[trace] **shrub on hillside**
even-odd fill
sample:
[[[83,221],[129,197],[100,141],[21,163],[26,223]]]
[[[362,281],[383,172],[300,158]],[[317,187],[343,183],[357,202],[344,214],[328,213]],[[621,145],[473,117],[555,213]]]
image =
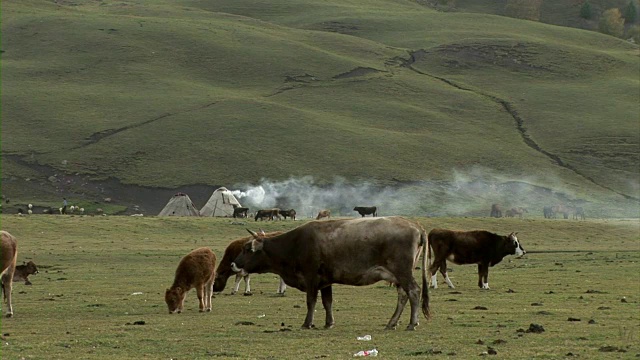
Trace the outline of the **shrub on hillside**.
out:
[[[622,37],[624,34],[624,23],[625,21],[619,9],[617,8],[612,8],[605,11],[600,19],[599,24],[599,28],[600,32],[617,37]]]
[[[592,8],[590,2],[587,0],[582,5],[580,9],[580,17],[588,20],[592,18],[593,17]]]

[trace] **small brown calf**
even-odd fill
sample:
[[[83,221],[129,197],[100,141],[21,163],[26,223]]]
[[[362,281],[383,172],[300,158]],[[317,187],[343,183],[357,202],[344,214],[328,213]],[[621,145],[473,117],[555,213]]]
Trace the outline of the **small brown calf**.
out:
[[[184,256],[177,267],[173,284],[165,293],[165,299],[170,314],[176,312],[181,313],[184,307],[184,301],[187,293],[191,288],[196,288],[197,294],[199,301],[199,312],[211,311],[211,307],[212,287],[215,277],[216,256],[208,247],[203,247],[195,250]]]
[[[316,220],[319,220],[325,217],[329,218],[329,219],[331,218],[331,214],[330,210],[326,209],[328,210],[321,210],[318,214],[316,218]]]
[[[17,265],[13,277],[13,282],[24,281],[26,285],[32,285],[27,276],[34,274],[38,274],[39,272],[36,265],[32,260],[28,262],[21,265]]]

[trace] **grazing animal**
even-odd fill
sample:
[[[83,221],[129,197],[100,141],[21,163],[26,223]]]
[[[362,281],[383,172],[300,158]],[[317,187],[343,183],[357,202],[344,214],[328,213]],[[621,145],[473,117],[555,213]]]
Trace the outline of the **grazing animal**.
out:
[[[378,216],[377,215],[377,208],[376,206],[368,207],[361,207],[357,206],[359,207],[354,207],[354,209],[353,210],[358,212],[362,217],[365,217],[367,215],[371,215],[374,217]]]
[[[15,271],[18,251],[16,238],[6,231],[0,231],[1,243],[1,249],[0,258],[1,262],[0,266],[1,270],[0,274],[2,291],[5,300],[7,304],[7,310],[6,317],[13,317],[12,298],[12,282]]]
[[[551,206],[546,206],[544,207],[543,208],[543,212],[544,218],[551,219],[551,218],[555,218],[555,215],[553,211],[553,207]]]
[[[249,208],[245,207],[235,207],[233,213],[233,218],[247,218],[247,216]]]
[[[319,211],[318,216],[317,214],[316,220],[321,220],[319,219],[325,218],[325,217],[330,219],[331,217],[331,211],[327,209],[325,210],[323,210]]]
[[[529,211],[525,208],[521,207],[515,207],[510,209],[505,212],[505,217],[516,217],[523,218],[523,214],[528,212]]]
[[[279,218],[279,209],[275,208],[271,209],[267,209],[259,210],[256,213],[255,217],[255,221],[258,221],[258,218],[262,220],[266,218],[268,220],[274,220],[274,218]]]
[[[503,217],[502,216],[502,210],[500,205],[498,204],[492,204],[491,207],[490,217],[499,218]]]
[[[564,205],[556,205],[552,207],[553,217],[554,218],[556,218],[556,214],[562,214],[564,219],[569,219],[570,209]]]
[[[290,209],[288,210],[279,210],[279,215],[283,217],[285,220],[288,216],[289,217],[293,220],[296,220],[296,212],[294,209]]]
[[[33,209],[33,205],[32,204],[28,204],[28,209]]]
[[[245,244],[242,252],[231,265],[234,270],[249,273],[274,273],[280,275],[288,285],[306,292],[307,313],[302,328],[313,328],[314,313],[319,290],[325,312],[325,328],[332,328],[335,323],[332,308],[332,284],[341,284],[357,286],[369,285],[382,280],[391,282],[397,287],[398,297],[396,309],[385,329],[395,329],[408,300],[411,306],[411,316],[406,330],[414,330],[417,325],[421,298],[423,315],[428,319],[430,314],[428,289],[426,275],[426,232],[419,224],[400,217],[383,217],[317,221],[312,221],[280,235],[267,238],[250,231],[254,239]],[[423,258],[422,277],[422,292],[413,275],[413,262],[421,250]]]
[[[80,214],[84,214],[85,210],[82,206],[79,210]]]
[[[242,251],[243,246],[253,238],[252,236],[247,236],[242,238],[232,241],[227,247],[216,271],[215,279],[213,287],[213,292],[222,292],[226,285],[227,281],[232,275],[236,275],[234,287],[231,293],[232,295],[237,293],[239,289],[241,280],[244,279],[245,285],[245,295],[251,295],[250,280],[250,274],[244,273],[237,273],[232,270],[231,265],[234,260]],[[280,284],[278,290],[278,294],[284,294],[286,289],[286,285],[280,277]],[[282,234],[282,231],[266,233],[262,232],[261,236],[270,237]]]
[[[22,265],[17,265],[13,277],[13,282],[24,281],[26,285],[32,285],[27,276],[34,274],[38,274],[39,272],[36,265],[33,261],[30,261],[26,263],[24,261]]]
[[[576,219],[578,219],[585,220],[585,216],[584,209],[581,207],[576,207],[574,210],[573,218]]]
[[[199,312],[211,311],[211,307],[212,287],[215,277],[216,256],[208,247],[203,247],[194,250],[182,258],[176,270],[173,284],[165,293],[165,300],[167,304],[169,313],[181,313],[184,307],[184,301],[187,293],[191,288],[196,288],[197,294],[199,301]]]
[[[514,255],[521,256],[526,253],[520,244],[514,232],[506,236],[501,236],[484,230],[468,231],[455,231],[443,229],[434,229],[428,234],[429,252],[430,260],[433,252],[433,261],[430,266],[429,270],[431,277],[431,286],[437,289],[437,271],[440,270],[450,288],[455,288],[447,273],[447,260],[459,265],[470,264],[478,264],[478,286],[482,289],[489,289],[488,278],[488,272],[489,268],[501,262],[506,255]]]

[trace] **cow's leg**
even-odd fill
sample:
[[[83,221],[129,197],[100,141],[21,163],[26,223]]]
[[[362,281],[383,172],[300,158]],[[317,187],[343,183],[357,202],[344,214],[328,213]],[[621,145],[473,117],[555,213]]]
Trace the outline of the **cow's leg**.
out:
[[[444,262],[444,266],[445,272],[442,272],[444,274],[446,271],[446,260],[444,259],[440,259],[436,258],[431,266],[430,265],[429,271],[431,275],[431,287],[435,289],[437,289],[438,286],[437,281],[437,273],[440,268],[442,271],[443,267],[442,263]]]
[[[212,304],[211,304],[213,292],[212,293],[212,288],[214,281],[214,276],[212,276],[211,280],[206,283],[205,288],[205,311],[210,312],[212,308]]]
[[[245,290],[244,295],[251,295],[250,280],[250,276],[248,273],[247,275],[242,278],[244,278],[245,286]]]
[[[317,300],[318,290],[314,288],[310,289],[307,289],[306,295],[307,309],[307,314],[304,322],[301,328],[307,329],[311,329],[313,326],[313,322],[315,307]]]
[[[286,284],[282,278],[280,276],[280,280],[278,290],[278,294],[284,295],[287,287]]]
[[[243,276],[239,273],[237,273],[235,277],[235,280],[233,289],[231,293],[233,295],[234,295],[238,292],[241,280],[242,280]]]
[[[325,310],[326,316],[325,325],[325,329],[330,329],[335,325],[335,321],[333,316],[332,307],[332,286],[328,286],[320,289],[323,306]]]
[[[391,318],[385,328],[387,330],[395,330],[400,316],[402,313],[407,301],[409,297],[406,291],[402,287],[399,282],[396,286],[398,294],[397,306]]]
[[[485,263],[481,263],[479,264],[478,265],[478,277],[479,275],[478,286],[482,289],[489,289],[488,280],[488,273],[489,265]]]
[[[454,289],[455,289],[455,287],[450,279],[446,270],[447,268],[445,263],[445,266],[440,268],[440,270],[449,288]],[[442,271],[444,267],[444,272]]]
[[[205,310],[205,291],[204,287],[206,287],[202,284],[198,284],[200,285],[196,286],[197,295],[199,302],[199,311],[202,312]]]
[[[3,274],[1,278],[3,294],[7,304],[7,310],[6,317],[13,317],[12,300],[12,281],[13,273],[6,272],[8,273]]]

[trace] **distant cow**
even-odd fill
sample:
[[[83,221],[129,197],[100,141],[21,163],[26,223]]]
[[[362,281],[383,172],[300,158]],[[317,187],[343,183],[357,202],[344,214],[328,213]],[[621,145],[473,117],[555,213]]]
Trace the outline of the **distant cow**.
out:
[[[187,292],[193,288],[196,288],[200,312],[207,311],[211,311],[211,307],[212,287],[215,277],[216,256],[209,248],[203,247],[194,250],[182,258],[176,270],[173,285],[165,293],[165,300],[168,307],[169,313],[181,313],[184,307],[184,302]]]
[[[236,258],[231,267],[236,271],[244,271],[248,273],[275,273],[281,276],[288,285],[306,292],[307,314],[302,327],[308,329],[313,327],[314,312],[319,290],[325,312],[325,328],[331,328],[335,324],[332,308],[332,284],[341,284],[357,286],[369,285],[382,280],[391,282],[397,287],[398,297],[396,310],[387,325],[386,329],[395,329],[408,299],[411,305],[411,317],[406,330],[414,330],[418,323],[418,316],[421,298],[424,317],[429,318],[429,299],[426,275],[426,233],[419,224],[400,217],[383,217],[321,221],[311,221],[285,233],[271,238],[265,238],[251,231],[254,239],[244,245],[242,253]],[[423,258],[422,275],[422,292],[413,275],[413,262],[421,250]]]
[[[319,211],[318,216],[317,214],[316,220],[321,220],[319,219],[325,218],[325,217],[330,219],[331,217],[331,211],[327,209],[325,210],[323,210]]]
[[[296,220],[296,212],[294,209],[290,209],[288,210],[279,210],[279,215],[283,217],[285,220],[288,216],[289,217],[293,220]]]
[[[510,209],[505,212],[505,217],[517,217],[522,218],[524,213],[528,213],[528,211],[526,208],[520,207],[515,207]]]
[[[247,216],[249,208],[245,207],[235,207],[233,213],[233,218],[247,218]]]
[[[17,240],[12,235],[5,231],[0,231],[1,243],[1,249],[0,258],[1,262],[0,266],[1,270],[0,274],[1,284],[3,295],[7,305],[7,317],[13,317],[12,298],[12,283],[16,265],[18,249],[17,248]]]
[[[547,206],[543,207],[543,212],[544,218],[550,219],[555,217],[555,215],[553,211],[553,207],[551,206]]]
[[[17,265],[13,277],[13,282],[24,281],[26,285],[32,285],[28,278],[29,275],[35,274],[39,274],[36,264],[32,261],[27,262],[29,263],[24,263],[24,261],[22,265]]]
[[[251,295],[250,280],[250,274],[245,274],[237,273],[232,270],[231,264],[234,260],[242,251],[242,246],[254,238],[251,236],[247,236],[233,241],[228,245],[216,271],[215,279],[213,287],[213,292],[222,292],[226,285],[228,278],[235,274],[236,275],[234,288],[230,294],[235,294],[238,292],[241,280],[244,279],[245,285],[245,295]],[[281,278],[278,290],[278,294],[284,294],[287,286]],[[275,231],[277,232],[264,233],[260,234],[266,237],[270,237],[284,233],[281,231]]]
[[[371,207],[354,207],[354,209],[353,210],[358,212],[362,217],[365,217],[367,215],[371,215],[374,217],[378,216],[377,215],[377,207],[373,206]]]
[[[503,217],[502,216],[502,210],[500,205],[498,204],[492,204],[491,207],[490,217],[499,218]]]
[[[262,220],[266,218],[268,220],[274,220],[275,218],[279,218],[279,209],[275,208],[271,209],[267,209],[259,210],[256,213],[255,217],[255,221],[258,221],[258,218]]]
[[[563,205],[556,205],[552,207],[553,217],[554,218],[555,218],[557,214],[562,214],[564,219],[568,219],[569,218],[570,210],[567,206]]]
[[[434,229],[428,234],[429,252],[429,259],[433,251],[433,261],[429,269],[431,276],[431,286],[437,289],[437,271],[440,270],[450,288],[455,288],[447,273],[447,260],[459,265],[470,264],[478,264],[478,286],[483,289],[489,289],[488,278],[488,272],[489,268],[501,262],[506,255],[514,255],[521,256],[525,253],[516,236],[517,233],[512,233],[506,236],[501,236],[484,230],[470,231],[455,231],[443,229]]]
[[[584,209],[581,207],[576,207],[574,210],[573,218],[576,219],[578,219],[585,220],[585,216]]]

